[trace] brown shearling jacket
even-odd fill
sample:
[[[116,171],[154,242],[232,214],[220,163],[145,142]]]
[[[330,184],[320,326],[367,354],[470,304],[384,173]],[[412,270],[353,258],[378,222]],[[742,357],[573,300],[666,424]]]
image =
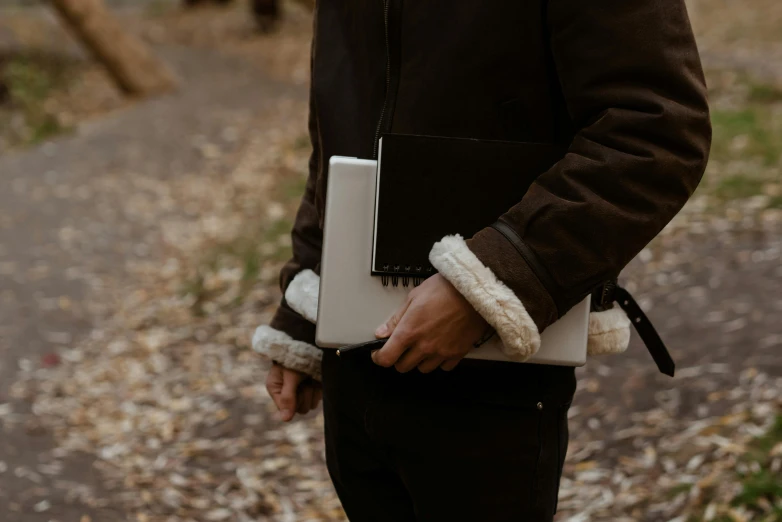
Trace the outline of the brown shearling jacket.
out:
[[[280,278],[283,292],[303,270],[319,271],[328,158],[334,155],[373,158],[376,141],[381,132],[556,143],[567,145],[568,153],[535,181],[525,197],[500,218],[518,234],[537,262],[533,268],[503,234],[490,226],[465,242],[467,249],[455,253],[490,268],[499,285],[511,290],[536,335],[606,280],[615,279],[622,269],[678,212],[698,185],[707,163],[711,134],[705,83],[684,0],[509,0],[444,2],[435,0],[319,0],[315,12],[309,130],[313,146],[309,178],[293,229],[293,258],[285,265]],[[266,331],[277,342],[273,349],[258,349],[279,362],[317,375],[316,363],[302,363],[301,359],[314,342],[314,326],[284,300]]]

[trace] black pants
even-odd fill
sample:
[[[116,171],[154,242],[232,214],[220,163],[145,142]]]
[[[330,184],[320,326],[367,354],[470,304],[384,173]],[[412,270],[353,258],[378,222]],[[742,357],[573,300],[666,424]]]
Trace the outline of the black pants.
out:
[[[325,350],[323,361],[324,406],[327,462],[330,474],[347,515],[352,522],[375,521],[521,521],[528,522],[551,521],[555,513],[559,483],[567,446],[567,411],[576,388],[573,368],[466,360],[450,373],[438,370],[427,375],[414,370],[406,375],[374,365],[368,355],[338,358],[333,350]]]

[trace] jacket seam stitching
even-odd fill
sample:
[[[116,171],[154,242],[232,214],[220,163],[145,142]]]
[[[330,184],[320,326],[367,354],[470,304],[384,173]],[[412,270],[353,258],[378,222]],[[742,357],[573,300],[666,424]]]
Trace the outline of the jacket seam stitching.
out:
[[[563,315],[563,311],[558,300],[554,295],[552,286],[557,285],[549,274],[541,274],[536,270],[535,265],[541,265],[536,259],[530,259],[531,252],[528,254],[522,246],[529,248],[511,226],[500,219],[501,220],[491,226],[502,235],[514,248],[526,263],[530,270],[549,295],[554,303],[559,317]],[[511,233],[516,237],[508,237]],[[546,278],[549,280],[547,284]]]

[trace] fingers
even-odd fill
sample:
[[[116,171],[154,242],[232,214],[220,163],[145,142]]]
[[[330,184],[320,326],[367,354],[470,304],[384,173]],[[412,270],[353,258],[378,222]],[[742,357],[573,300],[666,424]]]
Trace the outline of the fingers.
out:
[[[376,335],[380,337],[386,336],[390,336],[389,339],[381,349],[372,352],[371,356],[374,362],[379,365],[385,367],[390,367],[395,364],[413,342],[412,336],[405,330],[404,325],[412,300],[409,296],[404,304],[398,309],[386,323],[377,329]]]
[[[309,412],[312,408],[312,399],[314,391],[313,387],[308,385],[304,385],[299,389],[297,399],[297,407],[296,411],[300,414],[305,414]]]
[[[280,412],[280,419],[286,422],[291,420],[297,413],[304,414],[316,408],[322,399],[322,385],[301,372],[284,368],[275,362],[267,375],[266,388]]]
[[[283,396],[283,389],[285,388],[286,378],[285,380],[286,373],[283,367],[275,363],[268,372],[266,383],[266,389],[280,412],[280,416],[282,420],[291,420],[293,412],[288,412],[288,410],[292,410],[287,395]]]
[[[301,385],[298,392],[297,403],[297,413],[304,414],[316,409],[322,398],[322,389],[317,381],[311,381]]]
[[[282,367],[275,363],[271,367],[267,375],[266,382],[266,390],[276,403],[277,397],[281,391],[283,382]]]
[[[394,365],[397,371],[404,373],[408,372],[416,367],[428,358],[428,355],[421,350],[415,347],[411,347],[406,350],[395,363]]]
[[[298,413],[303,414],[316,409],[322,398],[322,389],[315,381],[307,383],[304,388],[300,390],[299,406]]]
[[[316,409],[322,399],[322,388],[318,387],[314,388],[313,392],[311,405],[311,409]]]
[[[403,304],[383,325],[379,326],[375,332],[376,338],[385,338],[391,336],[404,315],[412,300],[409,296]]]
[[[283,381],[281,390],[275,401],[280,411],[281,420],[288,422],[294,417],[297,405],[297,390],[301,381],[304,376],[296,372],[283,370]]]
[[[450,371],[454,369],[459,363],[462,359],[449,359],[445,360],[440,367],[445,371]]]
[[[412,342],[412,338],[401,329],[396,329],[384,346],[380,349],[375,351],[371,354],[372,359],[377,365],[388,368],[394,365],[406,351]]]
[[[418,366],[418,370],[422,373],[429,373],[440,367],[443,363],[445,359],[441,357],[431,357],[423,360]]]

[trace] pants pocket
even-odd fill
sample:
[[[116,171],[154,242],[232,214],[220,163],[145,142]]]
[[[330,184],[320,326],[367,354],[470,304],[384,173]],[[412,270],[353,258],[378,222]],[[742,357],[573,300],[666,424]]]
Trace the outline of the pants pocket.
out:
[[[543,441],[543,432],[544,418],[542,410],[538,409],[536,416],[537,418],[536,436],[537,454],[532,479],[530,495],[530,502],[534,504],[537,500],[537,494],[539,483],[539,476],[541,473],[541,467],[542,463],[544,446]]]
[[[557,417],[557,450],[558,468],[556,480],[556,488],[554,492],[554,512],[556,512],[558,505],[558,495],[561,484],[561,478],[563,473],[566,457],[569,439],[568,418],[568,412],[570,407],[570,403],[562,406]]]
[[[568,441],[567,420],[567,413],[569,405],[563,406],[556,405],[548,409],[539,410],[537,418],[537,453],[531,487],[530,502],[538,516],[535,520],[547,521],[552,520],[556,512],[558,501],[558,495]]]

